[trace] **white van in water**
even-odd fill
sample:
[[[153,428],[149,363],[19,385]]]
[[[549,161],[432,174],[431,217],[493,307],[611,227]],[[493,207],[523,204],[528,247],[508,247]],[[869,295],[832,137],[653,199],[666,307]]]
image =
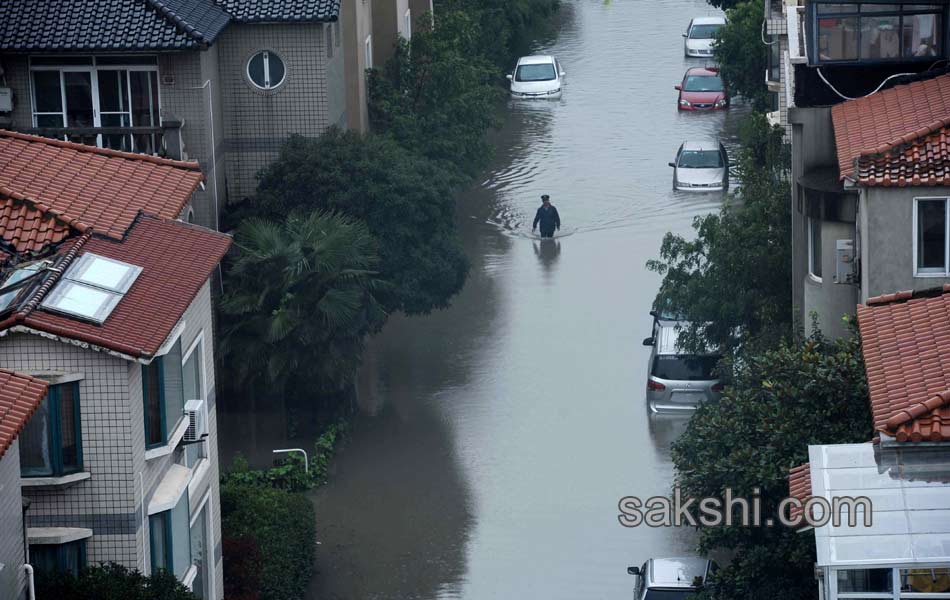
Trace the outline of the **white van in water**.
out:
[[[701,354],[689,353],[683,350],[678,343],[679,332],[685,321],[665,320],[661,316],[654,319],[653,335],[643,341],[644,345],[652,347],[648,366],[647,389],[647,404],[651,413],[694,410],[702,401],[720,399],[722,387],[718,377],[713,374],[721,357],[714,353]]]
[[[513,98],[561,98],[563,80],[565,73],[558,60],[552,55],[522,57],[517,62],[514,72],[506,76],[511,83],[510,89]]]
[[[697,592],[708,583],[709,578],[718,568],[715,562],[707,559],[687,557],[689,558],[673,558],[649,559],[640,567],[628,567],[628,573],[637,577],[634,595],[634,600],[689,600],[695,597]]]

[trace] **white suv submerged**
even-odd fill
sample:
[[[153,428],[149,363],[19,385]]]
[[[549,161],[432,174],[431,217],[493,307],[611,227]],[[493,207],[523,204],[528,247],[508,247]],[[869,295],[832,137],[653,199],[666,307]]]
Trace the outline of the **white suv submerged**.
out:
[[[518,60],[514,72],[506,76],[510,82],[510,91],[513,98],[560,98],[565,74],[559,62],[555,57],[546,55],[522,57]]]

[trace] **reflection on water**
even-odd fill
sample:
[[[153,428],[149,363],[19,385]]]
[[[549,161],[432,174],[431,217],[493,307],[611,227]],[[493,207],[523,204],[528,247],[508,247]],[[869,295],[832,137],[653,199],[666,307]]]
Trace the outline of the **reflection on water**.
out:
[[[720,195],[673,193],[669,162],[684,139],[720,136],[732,151],[742,108],[713,114],[677,114],[674,87],[687,66],[680,35],[691,17],[711,14],[704,0],[626,1],[578,0],[564,3],[560,36],[536,51],[558,55],[568,74],[564,94],[558,101],[510,103],[493,168],[459,201],[459,223],[472,268],[469,281],[450,309],[422,318],[394,317],[369,347],[359,391],[362,417],[334,466],[331,484],[316,493],[319,539],[318,573],[309,597],[322,599],[541,598],[622,598],[631,596],[632,582],[624,569],[651,556],[689,554],[693,543],[691,530],[624,528],[617,523],[617,501],[628,494],[643,497],[668,493],[673,479],[668,448],[686,423],[649,418],[644,407],[648,350],[641,343],[652,327],[648,313],[660,279],[643,265],[655,256],[666,231],[689,233],[693,217],[717,209]],[[543,242],[530,236],[531,221],[541,194],[550,193],[563,221],[563,235]],[[257,443],[283,441],[258,431]]]

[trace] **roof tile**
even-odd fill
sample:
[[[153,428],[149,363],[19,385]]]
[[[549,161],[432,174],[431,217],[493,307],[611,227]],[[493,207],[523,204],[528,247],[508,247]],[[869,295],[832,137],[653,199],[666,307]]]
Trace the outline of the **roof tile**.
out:
[[[47,394],[48,384],[41,380],[25,375],[18,374],[5,369],[0,369],[0,458],[4,455],[44,398]]]

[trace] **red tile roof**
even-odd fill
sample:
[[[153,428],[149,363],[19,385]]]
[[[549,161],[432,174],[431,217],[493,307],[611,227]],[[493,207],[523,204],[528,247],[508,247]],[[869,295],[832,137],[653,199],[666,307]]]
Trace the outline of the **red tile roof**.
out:
[[[900,181],[901,167],[906,181],[913,181],[913,172],[908,171],[907,158],[919,154],[937,161],[933,176],[944,167],[948,152],[946,146],[934,145],[942,136],[932,140],[929,135],[943,131],[950,125],[950,75],[944,75],[931,79],[898,86],[867,97],[842,103],[831,108],[841,178],[855,176],[855,166],[861,157],[865,157],[866,176],[871,185],[898,185],[893,181]],[[880,156],[889,152],[895,154],[892,159]],[[858,178],[861,173],[859,165]]]
[[[60,219],[56,215],[42,212],[31,205],[9,197],[5,198],[0,193],[0,237],[18,254],[27,254],[41,251],[46,248],[60,243],[73,232],[70,224]]]
[[[204,228],[141,214],[123,241],[84,236],[67,250],[78,256],[88,252],[142,267],[142,271],[124,297],[101,325],[47,312],[38,307],[42,297],[56,282],[47,282],[20,311],[3,323],[3,327],[22,325],[47,333],[92,344],[134,357],[155,355],[230,246],[231,237]]]
[[[889,187],[926,186],[941,186],[950,185],[950,126],[945,126],[940,129],[915,139],[911,142],[898,144],[885,152],[861,155],[857,161],[857,181],[860,185]]]
[[[789,497],[798,499],[803,503],[809,499],[812,495],[812,491],[810,473],[810,463],[806,463],[790,469],[788,478],[789,482]],[[794,505],[789,508],[789,516],[792,520],[798,518],[804,511]]]
[[[0,457],[2,457],[22,430],[47,393],[48,383],[26,375],[21,375],[5,369],[0,369]]]
[[[0,203],[22,202],[48,216],[56,215],[61,221],[82,231],[90,227],[100,234],[120,240],[140,211],[166,218],[177,218],[187,204],[203,177],[197,163],[176,161],[151,156],[116,151],[0,130]],[[38,231],[9,241],[18,243],[29,251],[36,251],[47,235]],[[13,207],[3,211],[15,212],[19,209]],[[61,231],[49,237],[56,239]]]
[[[902,441],[941,441],[950,438],[950,359],[950,292],[933,297],[913,297],[909,291],[892,295],[869,299],[867,305],[858,306],[858,320],[868,380],[874,429]]]

